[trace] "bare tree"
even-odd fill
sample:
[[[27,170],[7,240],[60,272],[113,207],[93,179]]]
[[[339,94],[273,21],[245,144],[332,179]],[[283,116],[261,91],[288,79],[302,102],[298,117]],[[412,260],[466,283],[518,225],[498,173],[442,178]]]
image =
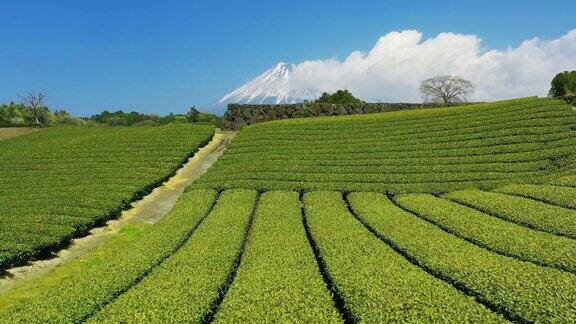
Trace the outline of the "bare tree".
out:
[[[447,75],[445,76],[438,76],[422,81],[419,88],[424,102],[444,103],[445,104],[465,102],[467,101],[474,90],[474,84],[458,76],[451,76]]]
[[[46,126],[48,122],[47,118],[49,111],[45,104],[46,94],[40,91],[38,94],[29,93],[23,96],[20,96],[22,103],[30,113],[30,117],[36,126],[42,127]]]

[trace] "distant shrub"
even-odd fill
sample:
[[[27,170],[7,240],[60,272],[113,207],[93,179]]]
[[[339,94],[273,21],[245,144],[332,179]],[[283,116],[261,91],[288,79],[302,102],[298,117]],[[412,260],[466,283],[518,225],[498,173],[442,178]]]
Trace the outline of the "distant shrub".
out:
[[[152,120],[146,120],[134,124],[134,126],[158,126],[158,123]]]
[[[175,115],[171,122],[171,123],[176,124],[182,124],[190,122],[186,116],[176,115]]]
[[[72,116],[65,116],[67,117],[60,118],[58,119],[56,124],[58,125],[69,126],[80,126],[85,125],[85,121],[80,118],[70,117]]]
[[[200,112],[194,107],[191,107],[187,114],[175,114],[171,113],[164,116],[140,113],[134,111],[130,112],[125,112],[121,110],[110,112],[106,110],[99,114],[93,115],[89,118],[89,121],[110,126],[140,126],[144,125],[148,126],[190,123],[199,123],[212,124],[218,126],[222,118],[210,113]]]
[[[118,116],[114,116],[107,119],[106,124],[109,126],[115,127],[116,126],[125,126],[129,125],[129,122],[124,118]]]
[[[197,122],[200,123],[205,123],[212,124],[218,126],[219,126],[223,118],[212,113],[200,112],[197,117]]]
[[[7,126],[21,127],[28,126],[28,124],[24,118],[20,117],[13,117],[9,119],[9,122],[1,126],[4,126],[9,127]]]
[[[576,106],[576,94],[569,94],[564,96],[563,99],[570,104]]]

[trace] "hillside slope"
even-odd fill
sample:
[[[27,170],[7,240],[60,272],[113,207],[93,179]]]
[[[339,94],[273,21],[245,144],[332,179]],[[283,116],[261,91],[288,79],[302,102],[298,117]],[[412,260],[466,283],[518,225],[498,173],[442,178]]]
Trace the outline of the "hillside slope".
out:
[[[570,168],[574,160],[576,140],[576,112],[561,101],[531,97],[483,104],[446,108],[351,116],[285,120],[254,125],[243,129],[224,155],[205,176],[196,183],[196,187],[217,188],[300,189],[312,190],[319,189],[349,191],[433,192],[442,192],[470,188],[488,189],[512,183],[538,183],[561,174]]]
[[[106,128],[66,127],[50,128],[21,137],[0,142],[0,270],[29,260],[57,249],[74,237],[86,234],[90,229],[118,216],[120,211],[133,201],[145,195],[161,183],[181,166],[184,161],[210,140],[214,132],[214,125],[177,125],[161,127],[128,127]]]
[[[316,322],[354,323],[361,322],[476,322],[489,323],[576,322],[576,179],[573,172],[576,113],[558,101],[529,98],[474,106],[345,117],[314,118],[264,123],[244,128],[220,161],[196,184],[214,189],[187,190],[168,214],[153,225],[131,224],[105,244],[74,260],[0,294],[0,322]],[[444,194],[406,193],[419,191],[452,191]],[[455,189],[500,186],[495,190]],[[134,160],[119,153],[113,160]],[[245,186],[249,189],[220,189]]]

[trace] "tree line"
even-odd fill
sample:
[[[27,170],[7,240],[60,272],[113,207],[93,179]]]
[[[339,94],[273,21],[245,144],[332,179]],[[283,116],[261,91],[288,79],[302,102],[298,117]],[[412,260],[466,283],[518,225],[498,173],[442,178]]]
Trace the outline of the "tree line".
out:
[[[0,104],[0,127],[44,127],[54,125],[81,125],[84,123],[82,119],[73,117],[66,111],[61,109],[52,111],[48,108],[44,102],[46,97],[44,93],[34,94],[30,93],[24,96],[20,96],[21,100],[19,103],[11,102],[7,104]]]
[[[110,112],[106,110],[101,113],[91,116],[89,120],[96,123],[111,126],[158,126],[171,124],[192,123],[207,123],[217,125],[221,122],[221,117],[211,113],[199,112],[194,106],[185,114],[175,114],[171,113],[167,115],[162,116],[151,114],[145,114],[134,111],[130,112],[125,112],[121,110]]]
[[[135,111],[127,112],[120,110],[111,112],[106,110],[101,113],[93,115],[90,117],[73,117],[65,110],[61,109],[51,110],[46,103],[46,94],[42,92],[35,94],[30,93],[24,96],[20,96],[20,103],[11,102],[7,104],[0,104],[0,127],[43,127],[68,125],[75,126],[153,126],[183,123],[207,123],[219,125],[221,121],[221,117],[211,113],[207,113],[198,111],[195,106],[191,107],[186,114],[175,114],[171,113],[164,116],[140,113]]]

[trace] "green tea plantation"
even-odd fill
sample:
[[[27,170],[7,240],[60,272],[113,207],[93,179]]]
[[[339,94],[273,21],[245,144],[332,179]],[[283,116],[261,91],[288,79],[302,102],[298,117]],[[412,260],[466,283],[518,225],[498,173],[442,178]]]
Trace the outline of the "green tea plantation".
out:
[[[121,210],[156,187],[178,169],[184,161],[208,141],[214,132],[214,126],[196,126],[142,127],[124,128],[85,128],[77,127],[51,128],[8,140],[0,141],[0,270],[12,265],[21,264],[31,259],[51,252],[69,242],[71,238],[86,234],[90,229],[118,216]]]
[[[280,322],[374,323],[391,322],[424,323],[575,323],[576,315],[576,110],[561,101],[533,97],[481,104],[362,115],[281,120],[252,125],[241,130],[206,174],[192,183],[167,215],[154,224],[129,224],[107,243],[38,277],[32,278],[0,293],[0,323],[88,322],[135,323],[193,322],[197,323]],[[148,192],[212,137],[214,129],[205,125],[154,128],[60,129],[36,132],[0,142],[0,217],[0,245],[5,267],[55,248],[117,214],[130,201]]]

